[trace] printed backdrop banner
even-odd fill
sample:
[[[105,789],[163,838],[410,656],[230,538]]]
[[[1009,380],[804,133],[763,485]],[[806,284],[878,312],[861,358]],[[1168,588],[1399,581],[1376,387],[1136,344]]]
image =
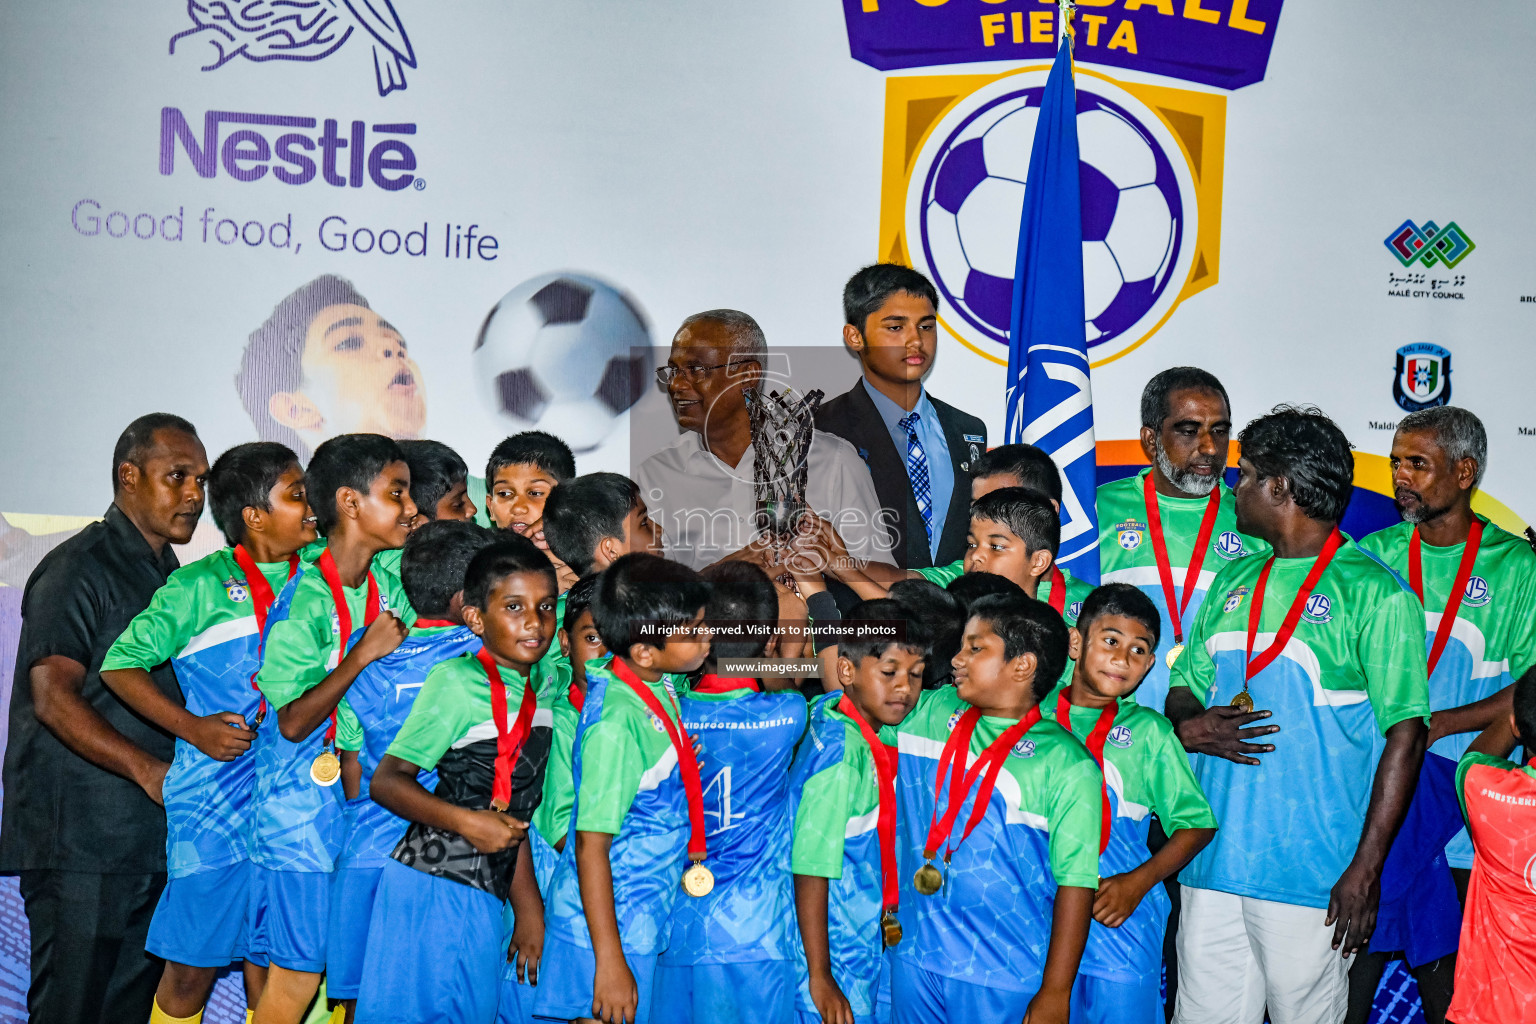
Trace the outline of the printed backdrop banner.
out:
[[[568,438],[583,470],[627,470],[671,438],[668,407],[650,372],[685,315],[721,306],[752,312],[792,378],[836,396],[857,378],[853,358],[840,356],[842,283],[876,258],[911,263],[936,282],[943,332],[929,391],[986,419],[991,437],[1002,438],[1011,282],[1034,128],[1056,35],[1056,4],[1012,0],[779,0],[775,3],[458,0],[57,3],[0,7],[0,308],[5,333],[0,412],[0,694],[8,702],[22,585],[42,554],[108,507],[111,446],[126,422],[150,410],[176,411],[196,423],[211,455],[257,437],[281,440],[305,454],[328,436],[359,429],[446,441],[478,469],[501,436],[537,426]],[[1359,534],[1393,521],[1387,452],[1404,412],[1449,402],[1475,409],[1489,428],[1490,459],[1477,507],[1517,532],[1536,512],[1536,414],[1527,394],[1536,366],[1536,210],[1526,201],[1536,130],[1521,103],[1536,87],[1536,10],[1516,0],[1450,7],[1432,0],[1281,5],[1280,0],[1078,0],[1076,79],[1085,310],[1100,480],[1140,465],[1138,395],[1149,376],[1171,365],[1200,364],[1225,381],[1239,426],[1279,402],[1316,403],[1357,445],[1357,492],[1345,527]],[[26,975],[24,922],[11,887],[0,896],[0,1021],[19,1018]],[[206,517],[183,562],[219,543]]]

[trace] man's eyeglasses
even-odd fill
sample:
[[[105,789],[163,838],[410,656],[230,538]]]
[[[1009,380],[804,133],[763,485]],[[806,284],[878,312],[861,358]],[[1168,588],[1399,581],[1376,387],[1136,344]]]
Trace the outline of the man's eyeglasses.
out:
[[[699,383],[714,371],[734,365],[729,362],[712,366],[689,365],[685,367],[666,365],[655,369],[656,380],[663,386],[669,386],[679,373],[683,373],[692,383]]]

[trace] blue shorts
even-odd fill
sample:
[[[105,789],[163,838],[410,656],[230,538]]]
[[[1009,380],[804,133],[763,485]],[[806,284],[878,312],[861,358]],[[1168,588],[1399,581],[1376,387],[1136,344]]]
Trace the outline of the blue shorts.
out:
[[[1161,992],[1160,972],[1136,982],[1114,982],[1079,973],[1072,988],[1070,1018],[1071,1024],[1163,1024],[1166,1020]]]
[[[325,971],[332,872],[279,871],[252,864],[251,874],[248,933],[248,957],[254,964],[269,962],[287,970],[319,974]]]
[[[797,971],[795,962],[787,960],[762,961],[671,966],[660,962],[656,968],[651,1007],[651,1024],[789,1024],[794,1020]]]
[[[918,967],[907,957],[897,957],[892,973],[892,1024],[947,1024],[951,1022],[1022,1021],[1035,992],[1006,990],[955,980]]]
[[[381,868],[355,1015],[356,1024],[491,1024],[496,1020],[503,958],[501,902],[483,890],[422,872],[391,860]]]
[[[147,951],[168,961],[195,967],[224,967],[246,955],[252,864],[247,860],[223,867],[202,870],[192,874],[168,880],[161,894],[148,931],[145,946]]]
[[[546,932],[533,1013],[535,1018],[565,1021],[591,1017],[596,959],[592,950]],[[644,955],[625,952],[625,959],[634,977],[638,993],[637,1013],[634,1024],[649,1024],[657,955]]]
[[[327,946],[326,985],[329,998],[340,1000],[357,999],[362,974],[371,914],[382,867],[340,867],[334,873],[331,892],[329,941]]]

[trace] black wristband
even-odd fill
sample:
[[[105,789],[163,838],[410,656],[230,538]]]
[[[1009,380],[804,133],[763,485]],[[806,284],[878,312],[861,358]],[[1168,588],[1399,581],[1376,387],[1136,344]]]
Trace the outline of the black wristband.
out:
[[[810,595],[806,602],[808,612],[813,623],[836,622],[841,620],[841,613],[833,596],[826,590]]]

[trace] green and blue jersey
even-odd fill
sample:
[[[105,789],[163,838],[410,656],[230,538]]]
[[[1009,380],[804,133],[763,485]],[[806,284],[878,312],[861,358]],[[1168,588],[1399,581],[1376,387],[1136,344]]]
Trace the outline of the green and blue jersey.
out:
[[[614,903],[624,951],[639,955],[658,954],[666,947],[673,904],[682,892],[680,883],[689,835],[689,816],[677,756],[663,723],[652,715],[640,697],[611,670],[611,659],[607,664],[587,663],[587,694],[577,728],[572,761],[574,796],[569,829],[609,834]],[[587,949],[592,944],[581,900],[573,837],[568,839],[555,868],[546,905],[546,931]],[[683,681],[679,676],[669,676],[646,685],[675,724],[673,701]]]
[[[917,968],[956,980],[1012,992],[1035,992],[1039,986],[1050,941],[1055,894],[1059,886],[1098,887],[1102,774],[1084,746],[1051,720],[1038,721],[1005,756],[984,816],[969,837],[954,850],[944,886],[933,896],[918,894],[911,879],[920,866],[937,800],[948,801],[949,779],[935,792],[940,757],[951,732],[969,707],[951,686],[923,693],[915,710],[898,727],[898,854],[904,939],[894,952]],[[971,737],[967,766],[1016,721],[981,716]],[[962,803],[949,844],[959,841],[974,806],[979,782]]]
[[[102,671],[136,667],[147,671],[170,660],[180,684],[188,712],[201,717],[222,712],[240,713],[253,726],[261,697],[251,683],[259,664],[260,641],[251,586],[230,549],[224,548],[173,572],[144,611],[137,615],[107,653]],[[167,871],[172,879],[247,860],[257,749],[227,762],[214,760],[180,738],[162,789],[167,822]],[[257,565],[274,594],[283,589],[289,575],[288,561]]]
[[[1331,889],[1352,859],[1362,830],[1386,731],[1398,722],[1430,714],[1423,645],[1423,607],[1397,576],[1347,538],[1316,583],[1292,636],[1278,656],[1252,679],[1249,688],[1255,709],[1272,711],[1274,752],[1258,755],[1260,765],[1243,765],[1204,753],[1193,756],[1195,776],[1222,826],[1216,837],[1180,874],[1182,884],[1296,905],[1327,908]],[[1230,562],[1217,576],[1195,622],[1185,652],[1173,668],[1171,686],[1185,686],[1206,706],[1229,703],[1244,687],[1248,622],[1254,588],[1267,559],[1245,558]],[[1254,644],[1255,659],[1269,647],[1316,559],[1306,557],[1273,560]]]
[[[271,707],[259,730],[255,769],[255,807],[252,819],[251,860],[267,869],[307,872],[330,872],[340,854],[345,832],[344,797],[340,783],[321,787],[310,778],[310,766],[323,749],[328,718],[298,742],[284,738],[279,729],[277,711],[320,683],[340,662],[342,652],[339,623],[330,589],[317,566],[309,563],[279,593],[268,618],[262,663],[256,681]],[[379,592],[379,611],[391,610],[409,624],[415,619],[398,578],[376,565],[372,570]],[[347,647],[356,642],[366,627],[367,581],[354,588],[342,588],[354,628]],[[344,706],[338,707],[338,743],[358,732],[356,720]]]
[[[1120,582],[1135,586],[1148,596],[1161,614],[1160,638],[1153,667],[1133,695],[1137,703],[1161,714],[1164,710],[1171,676],[1165,657],[1175,642],[1175,628],[1162,585],[1147,515],[1145,483],[1150,467],[1135,475],[1099,486],[1096,494],[1100,531],[1099,553],[1102,583]],[[1225,484],[1218,484],[1220,495],[1217,515],[1194,587],[1183,616],[1184,638],[1188,645],[1194,620],[1214,579],[1226,564],[1254,554],[1266,559],[1272,550],[1266,541],[1237,531],[1234,494]],[[1156,500],[1169,562],[1176,601],[1184,601],[1184,584],[1209,498],[1175,498],[1158,494]]]
[[[371,800],[368,789],[375,771],[407,718],[430,670],[440,663],[464,654],[474,654],[482,647],[479,638],[463,625],[440,627],[414,628],[394,651],[363,668],[343,699],[351,720],[357,723],[356,735],[342,738],[338,729],[338,746],[357,750],[361,779],[359,796],[347,803],[348,828],[338,867],[382,868],[409,823]],[[437,787],[437,772],[431,769],[419,775],[419,783],[430,792]]]
[[[1168,835],[1185,828],[1216,828],[1216,819],[1190,768],[1188,757],[1167,718],[1127,698],[1120,702],[1104,746],[1104,775],[1111,806],[1111,835],[1098,863],[1102,878],[1125,873],[1144,865],[1151,855],[1146,843],[1153,814]],[[1171,905],[1163,885],[1154,885],[1128,919],[1113,929],[1093,920],[1080,971],[1115,983],[1136,984],[1156,974],[1162,962],[1164,933]],[[1098,708],[1073,706],[1069,731],[1084,741],[1096,726],[1100,713]],[[1059,689],[1042,704],[1042,711],[1057,724]]]
[[[673,907],[670,942],[659,962],[674,966],[792,959],[795,916],[789,864],[790,846],[789,810],[790,765],[807,721],[807,704],[799,692],[769,693],[743,688],[720,693],[688,692],[681,697],[684,730],[701,743],[702,780],[708,864],[715,877],[715,888],[703,897],[678,899]],[[679,860],[678,873],[687,865]]]

